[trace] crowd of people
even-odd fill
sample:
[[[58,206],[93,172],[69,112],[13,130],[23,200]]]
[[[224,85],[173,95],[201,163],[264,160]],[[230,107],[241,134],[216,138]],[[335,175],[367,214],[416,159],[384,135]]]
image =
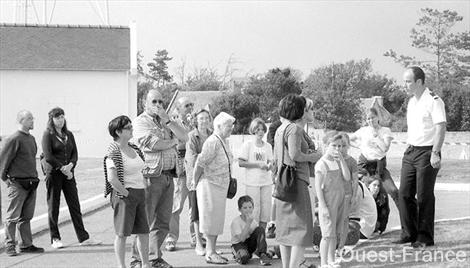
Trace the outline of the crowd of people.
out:
[[[212,118],[210,111],[205,109],[194,111],[194,104],[187,97],[176,100],[176,116],[169,116],[163,106],[163,97],[159,91],[151,89],[145,97],[145,111],[133,120],[124,115],[115,118],[109,122],[108,129],[112,139],[103,163],[106,183],[105,196],[109,195],[114,213],[113,217],[115,232],[114,250],[119,267],[125,267],[126,238],[132,235],[131,267],[173,267],[163,259],[162,247],[171,252],[177,249],[180,225],[180,215],[186,199],[189,199],[191,244],[197,254],[211,264],[226,264],[230,261],[217,250],[217,239],[224,231],[227,194],[235,157],[244,172],[244,191],[237,202],[240,215],[234,218],[230,225],[232,254],[237,263],[245,264],[256,254],[260,265],[270,265],[273,255],[282,256],[282,268],[315,267],[304,258],[305,248],[312,247],[319,250],[321,267],[340,267],[337,256],[341,256],[345,245],[355,244],[360,238],[369,238],[375,233],[380,234],[386,230],[389,211],[389,194],[399,209],[403,233],[396,243],[410,243],[415,249],[434,245],[434,183],[440,164],[440,151],[444,140],[446,119],[443,101],[425,86],[425,75],[420,67],[411,67],[404,72],[405,88],[412,96],[407,109],[408,147],[403,156],[400,189],[396,187],[386,165],[386,158],[393,136],[389,128],[381,126],[377,110],[369,109],[366,113],[366,125],[350,135],[337,131],[328,131],[321,141],[314,141],[305,130],[305,126],[314,120],[313,100],[300,95],[288,94],[279,103],[279,121],[272,123],[270,127],[260,118],[253,119],[249,127],[250,138],[242,145],[240,155],[234,156],[229,141],[236,118],[224,112]],[[19,111],[17,119],[19,130],[5,140],[0,155],[0,177],[8,185],[8,207],[5,221],[6,255],[17,256],[15,233],[19,230],[19,251],[23,253],[42,253],[44,249],[33,245],[30,222],[33,216],[39,179],[36,167],[37,146],[34,138],[29,132],[35,125],[31,111]],[[58,218],[61,192],[64,193],[78,240],[81,245],[96,245],[102,243],[89,235],[83,224],[74,172],[79,157],[73,134],[67,128],[64,109],[54,107],[49,113],[49,121],[42,139],[41,167],[46,177],[47,199],[51,245],[54,249],[63,247],[58,227]],[[288,201],[272,198],[273,184],[279,183],[278,174],[283,164],[295,168],[295,199]],[[351,145],[360,148],[360,155],[357,160],[347,153]],[[269,250],[265,239],[274,237],[278,247],[274,250]]]

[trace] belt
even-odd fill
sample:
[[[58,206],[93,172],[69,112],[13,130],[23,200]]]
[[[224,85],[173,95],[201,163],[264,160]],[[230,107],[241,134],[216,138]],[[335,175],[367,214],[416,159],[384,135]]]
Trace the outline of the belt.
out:
[[[433,146],[432,145],[430,146],[417,146],[409,145],[410,150],[411,149],[426,150],[432,150]]]
[[[174,167],[173,169],[167,170],[162,170],[161,174],[166,175],[174,176],[176,174],[176,170]]]

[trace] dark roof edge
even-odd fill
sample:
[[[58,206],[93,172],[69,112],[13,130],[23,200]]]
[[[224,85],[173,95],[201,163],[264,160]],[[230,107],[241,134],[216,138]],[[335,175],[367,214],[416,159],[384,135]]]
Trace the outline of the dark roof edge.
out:
[[[119,25],[89,25],[67,24],[34,24],[14,23],[0,23],[0,27],[32,27],[53,28],[83,28],[104,29],[131,29],[127,26]]]

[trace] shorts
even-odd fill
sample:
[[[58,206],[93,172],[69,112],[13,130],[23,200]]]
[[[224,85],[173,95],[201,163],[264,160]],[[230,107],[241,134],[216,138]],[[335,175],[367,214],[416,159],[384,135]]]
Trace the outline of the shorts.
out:
[[[132,234],[144,234],[149,233],[149,226],[147,216],[145,198],[145,193],[144,189],[127,188],[129,195],[123,198],[117,197],[113,192],[112,199],[112,206],[114,210],[114,220],[115,234],[118,236],[129,236]]]

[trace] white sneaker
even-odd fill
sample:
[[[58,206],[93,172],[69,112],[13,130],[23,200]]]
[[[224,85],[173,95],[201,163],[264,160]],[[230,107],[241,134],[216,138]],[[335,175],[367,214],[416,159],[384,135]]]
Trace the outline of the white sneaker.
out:
[[[91,246],[98,245],[102,244],[102,241],[94,239],[94,238],[91,237],[86,240],[80,243],[80,246]]]
[[[60,239],[53,239],[53,241],[51,245],[51,247],[57,249],[65,247],[63,245],[63,244]]]

